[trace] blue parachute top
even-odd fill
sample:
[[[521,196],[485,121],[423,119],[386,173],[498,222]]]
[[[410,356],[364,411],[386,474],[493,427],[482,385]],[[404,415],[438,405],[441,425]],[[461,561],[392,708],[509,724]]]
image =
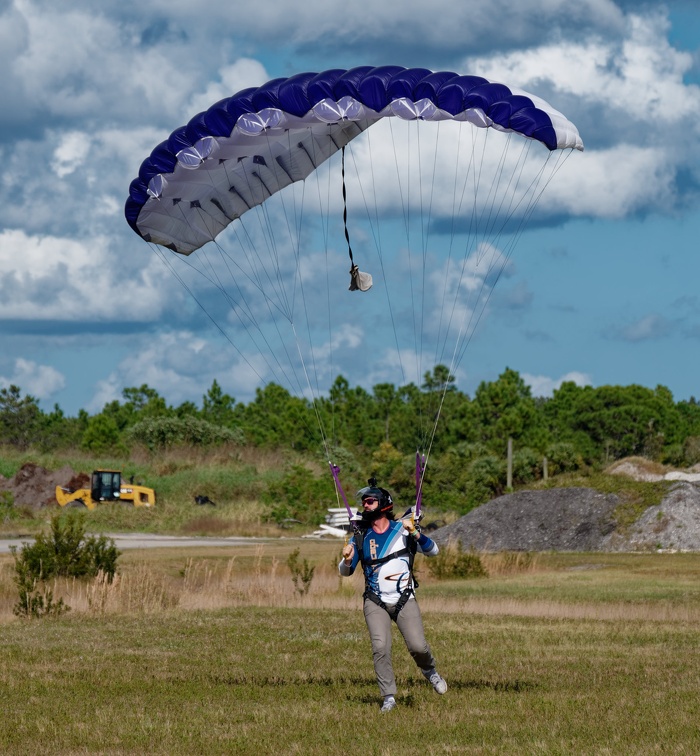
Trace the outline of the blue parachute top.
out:
[[[386,117],[428,121],[453,120],[520,135],[543,143],[550,150],[584,147],[576,127],[540,97],[480,77],[396,66],[364,66],[346,70],[338,69],[274,79],[257,88],[248,88],[216,103],[173,132],[167,140],[156,146],[131,184],[124,212],[129,225],[143,238],[186,255],[213,239],[231,222],[289,184],[305,179],[323,162],[374,123]]]

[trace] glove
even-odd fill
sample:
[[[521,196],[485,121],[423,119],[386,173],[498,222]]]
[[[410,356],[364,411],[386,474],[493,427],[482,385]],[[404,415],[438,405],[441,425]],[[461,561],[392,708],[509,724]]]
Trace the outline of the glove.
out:
[[[420,531],[415,522],[413,516],[409,518],[402,519],[402,526],[407,530],[409,535],[413,537],[417,540],[420,538]]]

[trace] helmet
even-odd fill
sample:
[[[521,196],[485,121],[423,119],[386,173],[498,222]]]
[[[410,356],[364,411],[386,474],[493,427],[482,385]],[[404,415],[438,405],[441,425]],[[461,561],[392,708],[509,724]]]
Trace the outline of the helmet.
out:
[[[366,498],[376,498],[379,502],[378,506],[375,510],[367,511],[361,510],[362,521],[371,522],[383,516],[393,520],[393,500],[389,491],[378,486],[375,478],[371,478],[367,481],[369,485],[361,489],[357,492],[356,497],[361,504]]]

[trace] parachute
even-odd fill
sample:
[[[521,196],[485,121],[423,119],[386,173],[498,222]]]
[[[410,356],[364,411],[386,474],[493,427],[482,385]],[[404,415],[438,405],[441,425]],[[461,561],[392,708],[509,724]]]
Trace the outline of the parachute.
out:
[[[577,129],[565,116],[539,97],[479,76],[396,66],[362,67],[302,73],[241,91],[210,106],[153,149],[130,186],[124,214],[131,228],[151,246],[191,292],[166,249],[179,259],[204,258],[189,265],[210,292],[218,292],[228,314],[207,312],[263,383],[272,380],[315,401],[332,372],[333,356],[364,349],[368,364],[397,367],[403,384],[420,377],[429,357],[457,369],[493,289],[545,188],[569,154],[584,147]],[[336,275],[335,221],[341,217],[341,175],[345,235],[354,279],[350,287],[366,293],[347,294]],[[354,238],[361,240],[363,268],[372,260],[372,278],[357,269],[348,232],[348,211]],[[196,299],[200,307],[217,309],[208,293]],[[389,328],[388,341],[370,341],[383,328]],[[389,377],[379,369],[371,377],[378,382]],[[350,169],[346,196],[346,147]]]

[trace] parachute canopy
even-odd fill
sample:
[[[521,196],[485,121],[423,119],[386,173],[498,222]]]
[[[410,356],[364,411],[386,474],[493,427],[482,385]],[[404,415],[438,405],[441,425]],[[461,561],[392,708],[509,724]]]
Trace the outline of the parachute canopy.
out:
[[[218,102],[175,131],[142,163],[138,177],[132,182],[124,213],[133,230],[146,240],[187,255],[218,236],[228,224],[290,184],[306,179],[319,165],[380,119],[391,117],[408,120],[468,122],[478,127],[516,133],[544,144],[550,150],[584,147],[576,127],[545,101],[533,95],[480,77],[416,68],[363,66],[348,70],[335,69],[274,79],[257,88],[248,88]]]

